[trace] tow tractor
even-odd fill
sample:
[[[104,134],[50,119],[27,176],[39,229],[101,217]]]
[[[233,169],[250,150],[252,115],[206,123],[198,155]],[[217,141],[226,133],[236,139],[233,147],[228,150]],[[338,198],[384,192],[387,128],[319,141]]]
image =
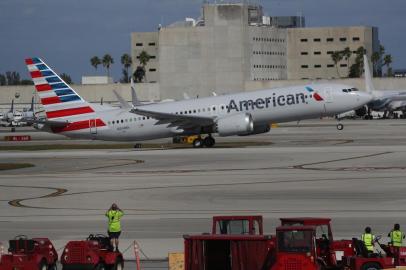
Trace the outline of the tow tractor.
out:
[[[122,270],[124,267],[124,262],[123,255],[118,251],[114,251],[110,241],[109,237],[101,234],[95,234],[97,235],[90,234],[86,240],[78,241],[69,241],[65,247],[60,259],[63,270],[107,270],[105,269],[114,270]]]
[[[0,270],[56,270],[56,263],[58,259],[57,253],[51,241],[47,238],[36,238],[28,239],[28,237],[24,235],[20,235],[9,241],[9,246],[8,253],[1,256],[0,261]]]

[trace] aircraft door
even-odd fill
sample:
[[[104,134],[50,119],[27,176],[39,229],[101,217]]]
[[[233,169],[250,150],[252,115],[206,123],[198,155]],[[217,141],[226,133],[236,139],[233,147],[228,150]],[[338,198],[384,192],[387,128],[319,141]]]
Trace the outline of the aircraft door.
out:
[[[324,94],[326,103],[332,103],[332,88],[330,87],[326,87],[324,90]]]
[[[96,119],[90,119],[89,121],[89,125],[90,133],[93,134],[97,134],[97,128]]]

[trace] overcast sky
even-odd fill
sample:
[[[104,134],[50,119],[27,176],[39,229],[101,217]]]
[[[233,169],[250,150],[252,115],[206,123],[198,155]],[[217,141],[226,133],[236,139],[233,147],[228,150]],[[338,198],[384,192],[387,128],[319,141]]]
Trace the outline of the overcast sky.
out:
[[[82,75],[94,75],[94,70],[89,60],[94,55],[101,57],[106,53],[111,54],[116,62],[112,67],[112,74],[117,81],[121,76],[121,69],[120,58],[123,53],[130,53],[130,33],[138,31],[155,31],[160,23],[164,25],[190,17],[199,18],[203,0],[0,0],[0,73],[10,70],[17,71],[25,78],[29,77],[24,64],[24,58],[38,56],[42,58],[59,73],[66,73],[72,76],[73,80],[78,84]],[[366,25],[379,27],[379,37],[387,52],[393,55],[393,68],[406,68],[406,52],[405,48],[406,40],[406,0],[255,0],[264,6],[264,11],[269,15],[297,15],[301,13],[306,16],[306,26],[335,26]],[[105,74],[103,68],[99,66],[99,74]]]

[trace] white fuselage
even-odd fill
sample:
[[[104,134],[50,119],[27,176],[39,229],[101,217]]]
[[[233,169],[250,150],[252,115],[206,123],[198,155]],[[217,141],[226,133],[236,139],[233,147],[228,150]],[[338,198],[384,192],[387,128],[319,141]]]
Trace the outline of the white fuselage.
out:
[[[346,111],[352,110],[364,105],[371,100],[371,95],[361,92],[346,93],[341,90],[345,88],[350,88],[350,86],[333,84],[317,84],[317,85],[289,87],[228,95],[185,100],[181,101],[159,103],[141,106],[143,110],[180,115],[209,117],[215,120],[235,114],[248,113],[252,116],[254,125],[260,125],[316,118],[327,116],[333,116]],[[97,105],[91,104],[97,115],[106,125],[97,128],[92,125],[87,129],[65,132],[61,134],[74,138],[87,138],[103,140],[124,141],[133,141],[172,137],[176,135],[187,134],[182,130],[168,124],[160,124],[156,119],[132,113],[124,109],[120,109],[105,105]],[[316,95],[320,99],[316,101]]]

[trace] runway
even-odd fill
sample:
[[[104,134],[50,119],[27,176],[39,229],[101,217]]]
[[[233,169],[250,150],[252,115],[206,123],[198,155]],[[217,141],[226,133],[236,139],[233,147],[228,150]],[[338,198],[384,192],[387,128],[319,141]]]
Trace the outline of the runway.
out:
[[[265,216],[265,233],[273,233],[279,217],[298,216],[332,217],[335,238],[357,237],[368,224],[377,235],[386,235],[396,221],[406,227],[406,120],[346,121],[344,131],[336,131],[334,121],[307,121],[300,124],[290,123],[272,130],[269,134],[245,137],[219,138],[218,142],[233,142],[241,145],[233,148],[219,147],[211,149],[167,149],[63,150],[41,151],[0,151],[0,163],[32,163],[34,167],[0,172],[0,238],[4,241],[19,234],[50,237],[60,249],[68,240],[85,238],[89,233],[104,233],[106,229],[105,210],[115,201],[126,213],[123,219],[122,250],[128,248],[126,258],[132,258],[131,240],[136,239],[141,245],[147,258],[166,258],[168,252],[183,251],[182,235],[209,232],[212,215],[259,214]],[[263,146],[244,146],[246,142],[265,142]]]

